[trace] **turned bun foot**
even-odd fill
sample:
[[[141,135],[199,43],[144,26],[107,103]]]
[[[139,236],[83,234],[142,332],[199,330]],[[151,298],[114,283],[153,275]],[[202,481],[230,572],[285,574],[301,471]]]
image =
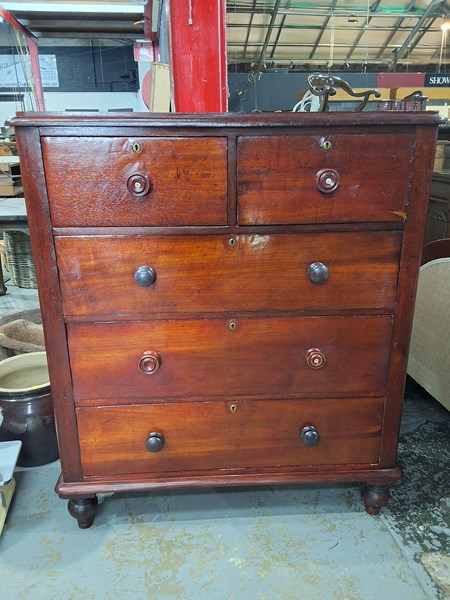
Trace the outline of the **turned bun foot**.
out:
[[[78,526],[79,528],[84,529],[91,527],[93,522],[98,503],[97,495],[89,498],[75,499],[70,499],[68,503],[68,510],[71,516],[77,520]]]
[[[382,507],[386,506],[389,498],[389,486],[378,486],[367,484],[362,484],[361,488],[361,492],[365,506],[366,512],[371,515],[378,515]]]

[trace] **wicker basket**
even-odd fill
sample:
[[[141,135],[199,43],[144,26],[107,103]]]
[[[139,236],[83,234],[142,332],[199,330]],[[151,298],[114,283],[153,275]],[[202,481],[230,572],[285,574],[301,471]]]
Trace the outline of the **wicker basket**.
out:
[[[3,236],[5,247],[8,266],[12,284],[24,288],[37,288],[34,263],[31,249],[30,236],[21,231],[4,231]]]

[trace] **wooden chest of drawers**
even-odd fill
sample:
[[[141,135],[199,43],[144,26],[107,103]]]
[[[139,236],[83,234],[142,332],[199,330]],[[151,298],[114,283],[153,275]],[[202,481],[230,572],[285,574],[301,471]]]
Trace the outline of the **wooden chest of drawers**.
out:
[[[46,339],[63,474],[56,488],[81,528],[92,525],[97,493],[184,487],[343,481],[361,482],[367,511],[375,515],[387,501],[389,486],[400,477],[396,454],[408,347],[439,117],[430,113],[343,113],[252,115],[193,115],[67,116],[36,113],[15,117]]]

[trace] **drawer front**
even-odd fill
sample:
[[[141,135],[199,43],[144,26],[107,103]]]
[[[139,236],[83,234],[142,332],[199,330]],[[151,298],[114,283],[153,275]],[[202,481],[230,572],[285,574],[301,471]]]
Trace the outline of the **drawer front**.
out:
[[[241,225],[303,223],[376,222],[392,221],[401,222],[407,201],[407,193],[413,149],[413,137],[408,135],[376,134],[344,135],[331,134],[327,136],[285,136],[240,138],[238,144],[238,221]],[[327,151],[323,147],[324,140],[330,142],[331,148]]]
[[[362,398],[336,399],[253,401],[219,401],[152,405],[78,408],[77,416],[83,476],[190,471],[216,469],[311,466],[316,465],[361,464],[370,465],[378,462],[380,436],[384,403],[384,398]],[[313,428],[320,435],[316,446],[306,446],[302,438],[303,427]],[[147,450],[147,441],[151,433],[159,433],[162,438],[153,435],[149,445],[157,438],[157,442],[152,446],[154,450],[162,445],[162,449],[153,453]]]
[[[225,138],[68,138],[48,137],[42,139],[42,146],[49,201],[53,225],[57,227],[70,226],[123,226],[218,225],[227,223],[227,143]]]
[[[398,264],[401,241],[401,232],[372,232],[368,233],[347,233],[275,235],[125,237],[61,237],[55,239],[64,313],[68,315],[109,315],[178,312],[196,312],[286,310],[300,309],[391,307],[395,305]],[[312,272],[314,264],[319,271],[315,278]]]
[[[392,320],[390,316],[364,317],[296,317],[276,318],[145,321],[92,324],[68,324],[67,329],[75,401],[100,399],[104,401],[120,397],[143,398],[191,397],[218,395],[242,395],[332,393],[384,392],[389,354]]]

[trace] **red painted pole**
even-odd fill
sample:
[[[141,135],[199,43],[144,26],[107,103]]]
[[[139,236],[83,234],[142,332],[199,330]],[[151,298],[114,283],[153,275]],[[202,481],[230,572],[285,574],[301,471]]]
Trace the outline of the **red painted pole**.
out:
[[[38,47],[36,43],[31,37],[27,39],[33,78],[34,82],[34,90],[37,110],[44,112],[45,108],[43,90],[41,78],[39,60]]]
[[[169,31],[173,110],[177,112],[227,112],[227,71],[226,48],[226,0],[169,0]]]
[[[34,82],[34,92],[37,109],[41,111],[45,110],[43,91],[39,63],[38,48],[35,36],[9,13],[8,11],[0,7],[0,16],[26,37],[30,58],[31,66]]]

